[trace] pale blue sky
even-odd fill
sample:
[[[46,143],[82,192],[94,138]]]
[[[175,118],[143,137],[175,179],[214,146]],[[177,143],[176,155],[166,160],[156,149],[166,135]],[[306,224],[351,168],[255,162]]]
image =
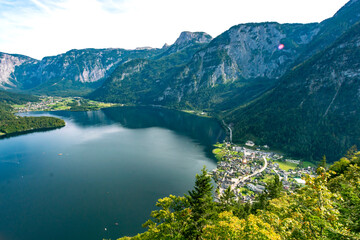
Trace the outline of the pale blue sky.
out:
[[[204,31],[215,37],[236,24],[251,22],[276,21],[282,23],[304,23],[321,21],[334,15],[348,0],[210,0],[0,0],[0,52],[24,54],[37,59],[47,56],[63,53],[71,49],[92,48],[122,48],[131,49],[144,46],[161,47],[166,43],[172,44],[182,31]]]

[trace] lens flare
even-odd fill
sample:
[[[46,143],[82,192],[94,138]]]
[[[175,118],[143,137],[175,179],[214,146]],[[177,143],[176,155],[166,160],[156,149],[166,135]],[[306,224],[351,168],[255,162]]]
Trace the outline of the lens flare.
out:
[[[281,50],[285,47],[284,44],[279,44],[278,49]]]

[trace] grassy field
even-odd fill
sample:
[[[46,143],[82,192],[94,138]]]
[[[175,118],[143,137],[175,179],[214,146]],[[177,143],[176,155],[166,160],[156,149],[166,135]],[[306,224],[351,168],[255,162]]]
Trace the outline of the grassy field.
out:
[[[312,167],[316,167],[316,165],[314,163],[306,161],[303,161],[303,167],[305,168],[309,166]]]
[[[218,161],[221,161],[224,156],[226,155],[225,151],[221,148],[216,148],[212,151]]]
[[[271,182],[274,178],[274,175],[267,174],[263,177],[263,181],[266,183],[267,183]]]
[[[223,157],[227,155],[232,156],[232,160],[237,159],[243,157],[243,153],[235,152],[237,151],[232,151],[227,148],[225,144],[222,144],[218,143],[213,145],[215,147],[217,147],[212,151],[215,156],[219,161],[223,160]],[[231,159],[230,160],[231,162]]]
[[[183,112],[195,115],[202,117],[205,117],[210,118],[212,117],[207,114],[207,113],[199,111],[191,110],[180,110]]]
[[[13,108],[24,108],[26,106],[24,105],[12,105]]]
[[[279,168],[285,171],[288,171],[290,169],[295,169],[298,165],[294,163],[286,162],[278,161],[276,161],[274,162],[279,164]]]
[[[105,108],[114,106],[114,104],[110,103],[96,102],[98,101],[89,100],[89,104],[94,105],[100,108]]]
[[[241,186],[240,191],[242,194],[244,196],[253,194],[254,192],[246,188],[242,187]]]
[[[57,111],[64,110],[68,110],[72,107],[65,105],[61,104],[57,104],[55,105],[50,109]]]
[[[213,150],[213,152],[214,154],[218,154],[222,152],[222,149],[217,148]]]
[[[216,144],[213,145],[218,148],[222,148],[225,144],[218,143]]]
[[[69,98],[51,97],[46,97],[40,100],[43,100],[35,105],[30,106],[24,105],[13,105],[14,108],[19,109],[23,109],[27,110],[29,109],[33,111],[59,111],[63,110],[78,111],[88,111],[115,106],[115,104],[110,103],[106,103],[89,100],[80,98],[73,98],[67,97]]]

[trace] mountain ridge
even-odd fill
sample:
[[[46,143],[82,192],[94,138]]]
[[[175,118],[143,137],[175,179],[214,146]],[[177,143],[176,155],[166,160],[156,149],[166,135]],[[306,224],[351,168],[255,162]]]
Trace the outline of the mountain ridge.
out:
[[[195,44],[207,44],[213,37],[203,32],[196,32],[192,33],[188,32],[182,32],[174,44],[161,49],[144,47],[133,50],[129,50],[118,48],[94,49],[95,48],[77,49],[73,49],[61,54],[53,56],[47,56],[39,60],[17,54],[0,53],[0,88],[7,89],[12,89],[40,94],[48,93],[58,95],[69,95],[78,94],[82,95],[96,89],[111,73],[117,66],[131,60],[140,58],[149,59],[154,57],[158,58],[175,53]]]

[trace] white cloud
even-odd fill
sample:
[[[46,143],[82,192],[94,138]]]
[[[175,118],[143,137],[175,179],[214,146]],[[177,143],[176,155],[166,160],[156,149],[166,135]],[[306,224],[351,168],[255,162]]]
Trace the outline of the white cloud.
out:
[[[113,47],[132,48],[144,46],[160,47],[166,42],[170,44],[174,42],[179,35],[181,31],[204,31],[215,37],[232,26],[240,23],[268,21],[289,22],[309,22],[320,21],[333,15],[347,0],[235,0],[225,0],[221,1],[209,0],[83,0],[64,0],[60,1],[50,0],[0,0],[0,29],[1,33],[0,40],[0,51],[23,54],[38,58],[49,55],[59,54],[74,48],[102,48]]]
[[[37,0],[31,0],[32,4],[33,3],[38,7],[48,13],[51,13],[51,11],[46,5],[42,3]]]

